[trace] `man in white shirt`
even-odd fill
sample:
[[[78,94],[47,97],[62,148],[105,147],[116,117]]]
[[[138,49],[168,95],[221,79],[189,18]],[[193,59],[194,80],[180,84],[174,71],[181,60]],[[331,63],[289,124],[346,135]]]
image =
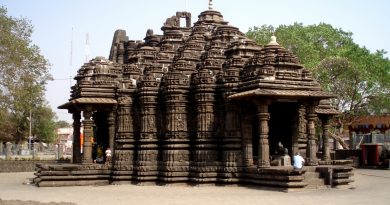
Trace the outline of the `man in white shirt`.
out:
[[[303,165],[303,164],[305,161],[300,155],[299,151],[293,158],[293,165],[294,169],[302,169]]]
[[[105,150],[106,158],[106,163],[110,163],[111,161],[111,152],[110,148],[107,148],[106,152]]]

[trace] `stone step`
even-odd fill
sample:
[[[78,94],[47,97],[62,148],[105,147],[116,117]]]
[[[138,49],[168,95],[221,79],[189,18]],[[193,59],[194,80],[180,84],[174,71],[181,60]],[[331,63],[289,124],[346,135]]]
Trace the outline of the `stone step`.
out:
[[[323,189],[328,187],[325,184],[325,180],[321,177],[321,173],[317,172],[313,170],[307,170],[304,175],[304,180],[302,181],[308,184],[305,188],[306,189]]]

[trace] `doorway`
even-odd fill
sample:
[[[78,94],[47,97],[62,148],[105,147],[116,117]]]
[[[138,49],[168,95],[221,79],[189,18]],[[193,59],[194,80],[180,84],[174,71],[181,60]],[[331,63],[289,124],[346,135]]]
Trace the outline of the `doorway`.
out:
[[[288,149],[288,154],[292,157],[292,141],[294,133],[294,128],[297,126],[293,123],[297,123],[295,119],[297,114],[298,104],[294,102],[273,102],[269,107],[270,118],[269,125],[269,137],[270,155],[274,155],[278,153],[279,147],[279,141],[283,146],[283,147]]]
[[[107,120],[108,114],[107,112],[95,112],[93,117],[95,125],[93,130],[94,132],[94,136],[93,143],[92,148],[93,146],[92,155],[94,161],[95,159],[97,163],[103,163],[105,160],[105,156],[104,152],[109,146],[109,133],[108,124]]]

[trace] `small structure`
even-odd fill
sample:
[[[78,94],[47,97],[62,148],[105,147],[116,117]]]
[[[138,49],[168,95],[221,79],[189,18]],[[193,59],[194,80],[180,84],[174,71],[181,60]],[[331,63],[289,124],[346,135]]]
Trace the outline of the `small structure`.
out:
[[[73,129],[72,127],[68,127],[66,128],[59,128],[56,130],[57,138],[54,143],[58,146],[59,149],[60,145],[62,148],[62,152],[65,154],[72,154],[73,136]]]
[[[201,183],[246,183],[287,188],[302,188],[309,184],[304,179],[305,170],[295,170],[284,161],[285,166],[271,166],[270,159],[280,141],[291,155],[299,151],[305,158],[310,171],[320,171],[329,176],[333,175],[334,184],[349,184],[352,168],[345,166],[329,166],[323,169],[316,169],[320,161],[317,156],[316,120],[319,114],[324,116],[323,125],[325,131],[328,126],[328,115],[336,112],[329,107],[321,107],[320,101],[334,97],[330,93],[323,91],[307,69],[302,66],[295,55],[278,44],[274,35],[269,44],[262,47],[246,37],[241,31],[224,20],[220,12],[213,10],[210,4],[210,9],[202,12],[191,28],[191,13],[179,12],[166,20],[162,27],[163,35],[157,35],[151,30],[147,31],[144,41],[129,40],[124,30],[115,31],[109,59],[98,56],[82,66],[75,77],[77,83],[72,88],[70,101],[58,107],[73,114],[74,139],[73,162],[81,164],[65,165],[39,165],[36,182],[40,186],[80,185],[108,183],[153,182],[167,183],[178,182]],[[102,145],[104,151],[109,146],[113,152],[112,164],[104,165],[93,164],[92,141]],[[84,130],[83,154],[79,152],[81,145],[77,138],[82,123]],[[323,160],[330,161],[329,151],[325,150]],[[61,170],[62,176],[52,177],[48,173],[55,175],[55,170]],[[185,19],[186,25],[180,25],[180,19]]]
[[[356,149],[361,149],[361,166],[382,166],[389,167],[390,145],[390,115],[378,115],[376,116],[362,116],[355,119],[353,123],[349,127],[349,132],[351,136],[351,146]]]

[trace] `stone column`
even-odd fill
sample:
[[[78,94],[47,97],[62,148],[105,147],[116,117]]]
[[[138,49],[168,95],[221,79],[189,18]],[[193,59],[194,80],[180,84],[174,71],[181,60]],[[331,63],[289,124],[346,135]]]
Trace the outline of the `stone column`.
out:
[[[73,153],[72,160],[73,158],[73,163],[81,163],[81,151],[80,132],[80,128],[81,124],[80,122],[81,116],[80,112],[76,112],[74,113],[73,114],[73,147]]]
[[[12,155],[12,143],[11,142],[7,142],[6,145],[6,149],[5,158],[8,160],[10,160]]]
[[[329,129],[330,127],[329,120],[330,122],[329,117],[324,117],[322,120],[322,128],[323,132],[322,136],[323,140],[323,144],[322,149],[323,147],[322,154],[322,160],[325,161],[330,161],[331,158],[330,157],[329,139]]]
[[[90,111],[83,111],[83,115],[84,119],[82,123],[83,125],[83,133],[84,137],[83,148],[83,157],[82,162],[85,163],[91,163],[93,162],[92,157],[92,144],[91,140],[93,133],[92,127],[93,123],[93,120],[91,119],[92,115],[92,112]]]
[[[172,70],[165,75],[166,81],[167,82],[164,89],[165,95],[165,101],[164,103],[166,107],[165,126],[166,132],[162,144],[162,166],[160,174],[160,179],[165,182],[175,182],[188,180],[190,164],[190,151],[189,149],[190,145],[189,132],[190,126],[188,125],[188,121],[193,119],[186,119],[189,115],[187,108],[188,104],[188,80],[186,76],[179,71],[175,70]]]
[[[158,171],[158,152],[157,123],[157,103],[158,87],[156,80],[151,72],[146,72],[140,83],[140,91],[139,102],[141,107],[140,112],[141,116],[140,117],[140,137],[138,142],[137,159],[136,166],[137,164],[137,181],[144,181],[153,180],[157,179]]]
[[[268,103],[266,102],[259,102],[257,105],[258,112],[257,115],[259,122],[259,135],[258,156],[258,167],[261,168],[265,168],[270,167],[269,148],[269,142],[268,138],[269,128],[268,122],[270,118],[270,116],[268,112]]]
[[[250,167],[254,165],[253,158],[253,154],[252,135],[252,123],[251,119],[249,115],[246,115],[241,123],[242,129],[242,134],[243,158],[243,162],[245,167]]]
[[[315,113],[315,106],[314,104],[310,104],[306,106],[307,118],[307,135],[308,139],[307,143],[306,160],[306,164],[310,166],[313,166],[318,165],[318,161],[316,156],[317,150],[316,140],[315,131],[315,121],[317,117]]]
[[[215,129],[215,107],[214,103],[215,95],[215,85],[209,69],[201,69],[194,77],[196,116],[196,135],[194,143],[193,162],[193,166],[191,166],[191,181],[200,182],[205,181],[209,182],[217,180],[218,165],[218,146],[214,131]]]
[[[113,110],[109,112],[109,115],[107,120],[109,135],[109,146],[113,153],[114,149],[115,132],[115,108],[113,108]]]
[[[113,167],[115,171],[115,175],[132,175],[135,170],[134,168],[135,148],[134,130],[133,123],[134,113],[132,112],[133,102],[133,93],[127,93],[123,90],[118,90],[121,92],[122,96],[118,98],[119,109],[117,117],[117,128],[116,137],[114,145],[115,149],[113,155]],[[120,179],[114,178],[114,181],[118,180],[119,182]],[[135,92],[132,89],[131,92]]]

